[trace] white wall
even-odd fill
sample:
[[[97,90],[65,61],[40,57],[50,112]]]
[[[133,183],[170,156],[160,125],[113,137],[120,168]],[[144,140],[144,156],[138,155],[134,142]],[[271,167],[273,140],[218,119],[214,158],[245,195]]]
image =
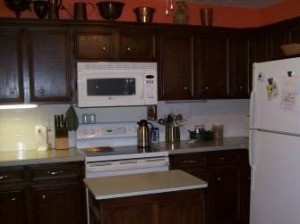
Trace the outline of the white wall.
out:
[[[158,107],[158,118],[162,117],[167,114],[172,112],[175,114],[181,113],[187,123],[181,129],[181,139],[188,139],[188,134],[187,130],[194,130],[194,125],[201,124],[205,124],[208,130],[212,124],[219,123],[224,125],[224,136],[237,136],[246,135],[246,118],[249,108],[249,100],[213,100],[205,102],[181,103],[175,102],[169,103],[163,102],[159,102]],[[0,151],[21,150],[31,150],[36,148],[36,140],[34,137],[34,129],[35,125],[46,125],[52,130],[49,134],[50,142],[54,146],[54,115],[59,114],[64,114],[70,105],[65,104],[63,105],[41,105],[37,108],[33,109],[13,110],[0,110]],[[114,108],[95,108],[83,109],[75,108],[81,123],[81,115],[85,113],[95,113],[97,117],[97,122],[137,121],[146,118],[146,107],[118,107]],[[162,141],[164,138],[164,127],[154,124],[160,128]]]

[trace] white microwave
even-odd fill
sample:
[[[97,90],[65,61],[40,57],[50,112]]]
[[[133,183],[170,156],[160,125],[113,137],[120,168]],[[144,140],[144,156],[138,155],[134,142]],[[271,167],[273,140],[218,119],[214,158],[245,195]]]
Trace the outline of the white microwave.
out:
[[[77,62],[77,80],[78,102],[78,107],[99,107],[122,106],[145,105],[157,105],[157,63],[151,62]]]

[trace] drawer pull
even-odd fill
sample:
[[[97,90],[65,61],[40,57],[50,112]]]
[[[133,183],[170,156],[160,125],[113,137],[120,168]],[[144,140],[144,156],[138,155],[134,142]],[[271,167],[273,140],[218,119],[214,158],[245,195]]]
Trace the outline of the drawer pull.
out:
[[[12,200],[10,201],[16,201],[16,198],[14,197],[10,199]]]
[[[221,177],[217,177],[217,181],[221,181],[223,179]]]
[[[46,195],[44,193],[42,196],[42,199],[45,199],[46,197]]]
[[[0,177],[0,181],[1,180],[8,178],[8,176],[6,175],[1,175]]]
[[[106,51],[107,50],[106,46],[102,46],[102,51]]]
[[[131,51],[132,50],[130,46],[127,46],[127,51]]]
[[[63,171],[48,171],[47,174],[49,175],[53,175],[51,176],[55,175],[58,175],[63,174]]]
[[[196,160],[184,160],[183,163],[186,164],[195,164],[196,162]]]

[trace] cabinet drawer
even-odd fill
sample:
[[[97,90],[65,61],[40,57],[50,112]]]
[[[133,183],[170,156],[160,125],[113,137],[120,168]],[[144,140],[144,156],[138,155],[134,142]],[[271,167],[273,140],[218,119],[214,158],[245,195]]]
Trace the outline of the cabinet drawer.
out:
[[[24,168],[22,167],[4,167],[0,168],[0,185],[5,184],[16,183],[20,183],[25,181],[25,177]]]
[[[172,168],[172,169],[177,168],[182,168],[195,167],[202,166],[206,165],[206,156],[205,154],[201,154],[193,153],[193,154],[175,155],[170,156],[170,160]]]
[[[209,166],[210,165],[214,165],[231,164],[238,164],[239,160],[239,154],[237,150],[223,150],[225,151],[210,152],[208,155]]]
[[[54,184],[65,184],[75,182],[73,181],[78,182],[79,178],[81,178],[80,165],[78,164],[69,163],[65,164],[51,164],[35,166],[31,166],[32,172],[32,180],[35,184],[39,183],[41,184],[45,182]]]

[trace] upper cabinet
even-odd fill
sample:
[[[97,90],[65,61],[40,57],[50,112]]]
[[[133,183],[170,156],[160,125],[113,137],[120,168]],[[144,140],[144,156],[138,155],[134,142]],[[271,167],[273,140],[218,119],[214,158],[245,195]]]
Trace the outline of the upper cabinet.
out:
[[[228,79],[227,81],[228,65],[228,37],[227,33],[219,31],[221,32],[215,32],[200,34],[197,39],[198,41],[197,47],[195,48],[196,54],[196,63],[195,63],[197,71],[197,94],[200,98],[211,99],[221,99],[227,97],[227,87]]]
[[[75,36],[76,42],[76,59],[97,60],[102,60],[106,61],[111,60],[134,61],[155,61],[155,33],[153,28],[140,26],[126,25],[128,26],[115,27],[111,26],[103,28],[87,27],[78,29]]]
[[[176,27],[172,28],[168,27],[169,28],[163,28],[159,32],[158,39],[160,56],[159,54],[159,81],[158,79],[159,87],[159,100],[175,100],[194,99],[194,46],[194,37],[192,31],[186,27]]]
[[[23,46],[22,44],[23,40],[22,33],[21,29],[5,27],[0,27],[0,50],[1,48],[0,60],[1,66],[0,71],[0,103],[4,103],[13,102],[11,103],[23,102],[24,98],[23,87]]]
[[[28,53],[29,69],[30,85],[31,101],[40,101],[45,102],[62,101],[66,102],[71,100],[71,58],[70,35],[67,29],[59,29],[61,28],[49,29],[44,28],[40,29],[28,30]]]
[[[248,98],[250,94],[250,90],[252,70],[251,42],[251,37],[249,33],[245,32],[235,32],[230,35],[230,81],[229,79],[230,87],[230,94],[229,92],[231,98]]]

